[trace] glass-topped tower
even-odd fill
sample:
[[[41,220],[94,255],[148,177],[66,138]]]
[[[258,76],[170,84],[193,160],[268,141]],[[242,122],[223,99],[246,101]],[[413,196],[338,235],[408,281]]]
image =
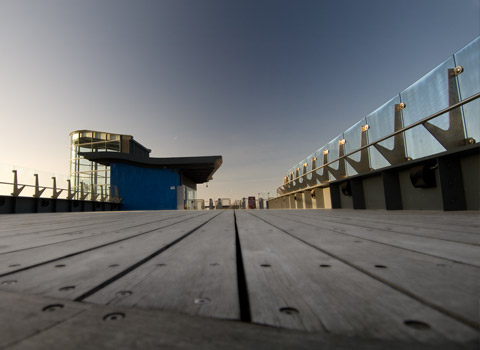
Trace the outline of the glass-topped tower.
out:
[[[90,161],[83,157],[80,153],[85,152],[119,152],[133,154],[148,157],[150,150],[133,140],[133,136],[113,133],[90,130],[77,130],[70,133],[70,177],[73,191],[81,192],[81,183],[83,183],[84,191],[96,194],[101,194],[103,189],[103,195],[110,195],[110,166]]]
[[[76,192],[76,199],[81,199],[91,195],[90,200],[94,200],[100,195],[114,197],[118,194],[124,210],[159,210],[194,209],[197,185],[211,180],[213,175],[223,162],[221,156],[174,157],[158,158],[149,156],[151,151],[132,138],[134,136],[90,130],[77,130],[70,133],[70,175],[72,190]]]

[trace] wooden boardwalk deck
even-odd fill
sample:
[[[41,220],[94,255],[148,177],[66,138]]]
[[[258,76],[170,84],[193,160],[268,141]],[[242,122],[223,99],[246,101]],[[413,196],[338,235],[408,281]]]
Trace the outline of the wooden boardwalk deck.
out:
[[[478,212],[452,212],[320,210],[206,211],[108,212],[0,215],[0,349],[249,349],[480,349],[480,218]]]

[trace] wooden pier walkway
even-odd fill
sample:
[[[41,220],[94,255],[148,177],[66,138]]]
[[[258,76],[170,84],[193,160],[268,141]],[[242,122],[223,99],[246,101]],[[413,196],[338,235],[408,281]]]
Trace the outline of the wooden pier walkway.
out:
[[[321,210],[227,210],[223,211],[168,211],[67,213],[0,215],[0,349],[320,349],[479,349],[480,311],[480,218],[478,212],[453,212]]]

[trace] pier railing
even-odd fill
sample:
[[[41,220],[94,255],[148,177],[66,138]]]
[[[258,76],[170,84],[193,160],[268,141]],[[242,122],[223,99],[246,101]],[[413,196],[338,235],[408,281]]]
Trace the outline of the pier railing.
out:
[[[3,185],[0,195],[5,195],[15,197],[24,196],[29,194],[34,198],[43,198],[60,199],[103,202],[120,203],[122,199],[118,195],[118,190],[114,190],[115,194],[112,196],[109,188],[104,188],[100,185],[100,193],[92,192],[87,190],[88,185],[83,183],[80,184],[80,190],[73,190],[72,188],[70,179],[63,180],[67,183],[67,188],[63,188],[57,187],[57,176],[51,176],[52,186],[46,186],[40,185],[39,173],[33,174],[34,184],[19,183],[18,178],[18,170],[14,169],[12,171],[12,181],[0,181],[0,185]],[[11,190],[11,192],[6,190],[8,186]]]
[[[4,164],[0,164],[0,213],[27,213],[50,212],[91,211],[119,210],[122,199],[119,195],[117,188],[110,189],[99,186],[93,187],[81,182],[78,186],[74,187],[67,176],[60,175],[24,168],[19,168]]]
[[[406,156],[406,150],[403,139],[403,133],[420,125],[425,126],[432,134],[432,136],[448,150],[453,150],[459,147],[471,144],[475,144],[476,140],[472,138],[462,138],[462,134],[456,133],[447,133],[451,129],[446,130],[440,129],[428,129],[427,125],[434,125],[426,123],[444,114],[455,110],[462,106],[480,98],[480,92],[466,99],[429,116],[406,127],[401,128],[396,131],[373,142],[366,144],[366,137],[362,137],[362,146],[354,151],[345,154],[345,146],[346,142],[344,138],[339,141],[339,156],[334,160],[328,162],[328,148],[323,153],[323,164],[315,168],[295,177],[285,177],[283,186],[279,187],[278,191],[279,195],[298,190],[302,191],[321,186],[322,182],[327,182],[349,177],[345,171],[346,165],[352,166],[358,173],[352,175],[363,174],[373,170],[369,163],[368,155],[364,152],[371,147],[375,147],[385,158],[391,162],[390,165],[412,160],[412,158]],[[380,145],[380,143],[393,137],[395,145],[392,151]],[[453,118],[450,116],[450,125],[454,127],[459,127],[463,128],[462,122],[455,119],[460,117],[455,113]],[[332,175],[333,179],[330,177],[326,178],[321,174],[315,173],[320,170],[324,172],[329,171]],[[351,157],[360,152],[360,161],[352,161]],[[362,135],[369,129],[369,125],[366,124],[361,127]],[[309,182],[315,174],[320,175],[314,183]],[[404,108],[404,104],[395,105],[395,111],[401,108]],[[335,164],[339,165],[336,170],[330,167]],[[312,163],[315,164],[316,158],[312,158]],[[304,163],[303,168],[307,167],[309,163]],[[295,174],[292,170],[291,175]],[[300,167],[295,170],[299,171]]]
[[[283,178],[283,184],[277,190],[279,197],[269,201],[269,208],[338,208],[407,209],[480,210],[480,205],[478,177],[480,142],[480,36],[417,81],[322,147],[291,168]]]
[[[450,151],[474,144],[480,140],[480,67],[478,63],[480,56],[480,36],[449,58],[408,88],[367,116],[324,146],[290,169],[283,179],[283,185],[276,190],[280,196],[325,186],[333,182],[381,169],[386,169],[396,165]]]

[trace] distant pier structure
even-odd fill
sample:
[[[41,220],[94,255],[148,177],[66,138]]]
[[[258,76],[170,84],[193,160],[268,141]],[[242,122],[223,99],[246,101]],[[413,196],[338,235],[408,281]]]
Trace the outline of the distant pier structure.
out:
[[[480,210],[479,154],[480,122],[480,36],[452,55],[427,74],[335,138],[288,170],[284,177],[282,186],[277,189],[278,197],[269,200],[268,207],[272,209],[312,209],[332,208],[405,210]]]

